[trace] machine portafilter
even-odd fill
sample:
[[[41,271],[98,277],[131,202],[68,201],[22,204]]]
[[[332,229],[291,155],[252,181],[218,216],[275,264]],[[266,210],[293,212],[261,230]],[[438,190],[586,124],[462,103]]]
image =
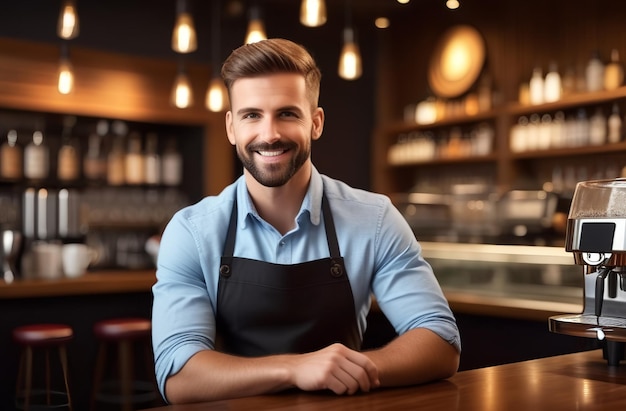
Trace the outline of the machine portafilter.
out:
[[[567,225],[565,244],[566,251],[573,253],[574,263],[583,266],[583,273],[585,277],[584,300],[583,314],[554,316],[549,319],[549,327],[552,332],[592,338],[605,342],[605,355],[610,365],[617,365],[624,357],[624,349],[626,341],[626,178],[612,180],[598,180],[579,182],[576,187],[570,208]]]

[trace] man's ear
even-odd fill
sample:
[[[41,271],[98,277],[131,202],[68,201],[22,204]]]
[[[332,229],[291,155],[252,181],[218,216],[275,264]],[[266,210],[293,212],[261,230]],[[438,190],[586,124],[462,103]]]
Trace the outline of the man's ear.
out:
[[[319,139],[321,136],[323,131],[325,115],[324,117],[324,111],[321,107],[317,107],[314,112],[312,118],[312,124],[313,122],[312,131],[312,139],[315,140]]]
[[[226,112],[225,117],[225,127],[228,139],[230,143],[234,146],[235,144],[235,138],[233,130],[233,120],[232,113],[230,110]]]

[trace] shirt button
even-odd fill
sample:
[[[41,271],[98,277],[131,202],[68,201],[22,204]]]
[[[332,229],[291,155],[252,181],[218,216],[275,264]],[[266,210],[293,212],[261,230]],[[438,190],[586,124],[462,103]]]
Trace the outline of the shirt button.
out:
[[[282,241],[278,244],[282,247],[284,247],[286,243],[283,241]]]

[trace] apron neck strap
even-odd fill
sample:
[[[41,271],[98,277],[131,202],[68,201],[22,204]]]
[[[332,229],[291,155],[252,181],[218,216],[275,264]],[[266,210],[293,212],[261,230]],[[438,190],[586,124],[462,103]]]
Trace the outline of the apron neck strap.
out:
[[[333,218],[328,201],[324,193],[322,194],[322,211],[328,246],[329,247],[330,257],[334,259],[339,259],[341,255],[339,247]],[[238,211],[237,200],[235,196],[232,208],[227,236],[224,245],[222,256],[229,258],[233,257],[234,253]]]

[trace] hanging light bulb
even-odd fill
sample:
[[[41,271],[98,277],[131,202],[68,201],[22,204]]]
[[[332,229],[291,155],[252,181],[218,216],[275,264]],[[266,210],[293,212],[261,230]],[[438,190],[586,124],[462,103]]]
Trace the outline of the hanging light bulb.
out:
[[[345,5],[346,5],[345,10],[346,23],[343,32],[343,46],[340,56],[338,72],[340,77],[347,80],[351,80],[358,79],[362,73],[362,64],[360,51],[356,39],[355,31],[352,26],[351,13],[351,8],[349,0],[346,0]]]
[[[326,6],[324,0],[302,0],[301,4],[300,13],[300,21],[302,25],[309,27],[317,27],[321,26],[325,24],[327,20]]]
[[[352,27],[346,27],[343,32],[343,42],[344,42],[340,57],[338,75],[343,79],[350,80],[358,79],[362,73],[362,64],[360,51],[355,39],[355,34]]]
[[[61,55],[59,64],[58,75],[58,82],[57,86],[59,93],[66,95],[72,92],[74,87],[74,74],[72,65],[69,58],[69,50],[68,45],[64,43],[61,47]]]
[[[267,39],[267,36],[265,32],[264,24],[261,18],[260,10],[257,5],[253,5],[250,9],[249,16],[249,21],[247,33],[245,40],[245,44],[255,43],[256,42]]]
[[[181,63],[172,89],[171,100],[171,104],[178,108],[182,109],[190,107],[193,105],[193,95],[190,81],[185,69],[184,64]]]
[[[459,1],[457,0],[447,0],[446,2],[446,6],[450,9],[457,9],[460,5]]]
[[[77,37],[79,33],[79,22],[75,0],[64,0],[59,15],[57,27],[57,35],[61,38],[67,40]]]
[[[213,74],[208,86],[205,98],[205,105],[207,109],[213,112],[220,112],[224,110],[227,105],[227,91],[224,83],[220,75],[220,57],[221,27],[220,23],[221,19],[221,6],[219,0],[214,0],[212,28],[212,48]]]
[[[179,53],[189,53],[195,51],[197,48],[197,38],[192,16],[188,11],[187,0],[177,0],[177,15],[172,37],[172,49]]]
[[[221,78],[216,76],[212,78],[209,84],[206,95],[205,102],[206,108],[213,112],[220,112],[224,110],[227,106],[227,91],[223,81]]]

